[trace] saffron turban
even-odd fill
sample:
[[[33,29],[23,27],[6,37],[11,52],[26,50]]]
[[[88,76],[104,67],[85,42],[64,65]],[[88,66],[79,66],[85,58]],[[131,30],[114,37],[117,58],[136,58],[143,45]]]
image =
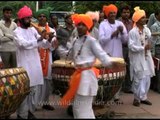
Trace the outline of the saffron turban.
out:
[[[35,13],[36,19],[39,15],[44,14],[48,20],[49,16],[49,11],[45,9],[41,9],[39,10]]]
[[[135,11],[132,17],[132,19],[135,23],[139,21],[143,16],[147,16],[146,15],[145,11],[140,9],[138,5],[137,7],[134,8]]]
[[[118,9],[115,5],[111,4],[107,6],[103,6],[103,10],[106,16],[108,17],[108,14],[111,12],[115,12],[117,15]]]
[[[72,13],[71,18],[74,23],[75,24],[78,19],[79,14],[73,14]]]
[[[77,25],[82,22],[83,23],[85,24],[88,29],[89,31],[92,26],[93,26],[93,22],[92,19],[89,15],[83,14],[78,14],[80,15],[77,14],[73,16],[72,17],[73,22],[74,20],[75,25]]]
[[[28,7],[26,5],[20,9],[17,14],[18,15],[18,19],[22,19],[23,18],[32,16],[32,10]]]
[[[98,11],[92,12],[93,11],[89,11],[85,13],[87,14],[85,15],[89,15],[92,19],[92,20],[97,19],[95,20],[99,21],[99,12]]]

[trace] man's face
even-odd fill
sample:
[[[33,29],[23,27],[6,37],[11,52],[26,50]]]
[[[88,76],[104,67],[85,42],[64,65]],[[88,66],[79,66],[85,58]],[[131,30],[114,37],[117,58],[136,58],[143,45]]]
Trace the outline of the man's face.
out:
[[[111,11],[108,15],[107,19],[108,18],[110,20],[115,20],[116,18],[117,13],[113,11]]]
[[[99,16],[99,22],[103,21],[104,19],[104,13],[100,13]]]
[[[147,16],[143,16],[138,22],[138,24],[143,25],[145,25],[147,20],[146,17]]]
[[[45,14],[41,14],[38,16],[38,20],[40,24],[46,24],[47,20],[47,18]]]
[[[157,16],[156,14],[156,18],[159,22],[160,20],[160,12]]]
[[[70,16],[69,18],[68,18],[64,21],[67,21],[65,22],[71,25],[73,24],[73,22]]]
[[[51,19],[51,21],[53,24],[57,24],[58,23],[58,19],[57,16],[52,16]]]
[[[21,18],[21,22],[23,25],[24,26],[27,28],[30,27],[31,18],[33,17],[30,16],[28,17],[26,17],[22,19]]]
[[[10,10],[5,10],[3,13],[4,18],[6,19],[10,19],[12,16],[12,11]]]
[[[87,33],[88,29],[84,23],[80,22],[77,26],[78,35],[81,36],[85,35]]]
[[[121,17],[124,19],[129,19],[130,15],[130,10],[128,9],[123,9],[122,14],[121,12]]]

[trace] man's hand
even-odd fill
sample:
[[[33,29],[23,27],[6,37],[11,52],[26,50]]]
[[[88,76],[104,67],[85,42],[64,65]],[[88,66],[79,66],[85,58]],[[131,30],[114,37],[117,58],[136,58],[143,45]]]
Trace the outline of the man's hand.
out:
[[[58,46],[58,40],[54,40],[52,43],[52,47],[56,49]]]
[[[111,38],[112,40],[115,36],[117,39],[119,32],[118,30],[117,30],[113,32],[111,36]]]
[[[146,46],[145,44],[145,50],[147,50],[151,49],[151,44],[147,44]]]
[[[41,37],[44,39],[46,39],[47,31],[45,30],[44,29],[41,33]]]
[[[123,26],[118,26],[117,29],[122,35],[123,33]]]

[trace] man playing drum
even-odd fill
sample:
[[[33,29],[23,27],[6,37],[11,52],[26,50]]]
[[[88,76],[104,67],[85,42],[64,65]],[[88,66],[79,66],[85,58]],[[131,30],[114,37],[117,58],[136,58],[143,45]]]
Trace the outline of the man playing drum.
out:
[[[73,112],[74,118],[93,118],[94,120],[95,116],[92,107],[93,98],[97,95],[98,85],[98,81],[96,77],[99,73],[99,70],[93,67],[93,65],[95,62],[96,58],[97,58],[101,61],[104,66],[110,66],[114,65],[115,62],[111,62],[111,59],[101,47],[98,41],[94,38],[90,36],[89,32],[88,32],[93,24],[93,22],[90,16],[84,14],[80,14],[73,17],[74,21],[77,28],[78,33],[78,37],[73,40],[72,46],[69,51],[68,53],[68,57],[72,59],[76,68],[76,70],[72,76],[71,75],[70,85],[69,89],[60,101],[60,103],[64,106],[68,106],[73,98],[74,98],[73,105]]]

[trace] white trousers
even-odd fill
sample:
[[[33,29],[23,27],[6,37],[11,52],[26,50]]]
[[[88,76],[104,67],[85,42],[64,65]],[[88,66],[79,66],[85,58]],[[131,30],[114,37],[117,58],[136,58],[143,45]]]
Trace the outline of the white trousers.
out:
[[[87,119],[85,118],[91,119],[95,119],[95,117],[92,106],[93,98],[93,96],[88,96],[76,95],[73,102],[73,114],[75,119]]]
[[[39,87],[40,89],[39,85],[35,86],[34,86],[30,88],[30,92],[29,95],[26,96],[26,97],[19,107],[16,112],[17,112],[18,115],[25,119],[28,119],[28,111],[32,112],[33,113],[38,105],[40,98],[40,91]]]
[[[147,98],[147,94],[149,90],[150,86],[150,76],[147,76],[143,77],[144,78],[138,80],[134,80],[132,85],[132,89],[134,93],[134,99],[137,99],[138,101],[142,100],[146,100]]]
[[[44,102],[44,105],[47,104],[49,105],[49,97],[51,93],[51,80],[47,79],[44,79],[44,83],[41,87],[40,85],[41,95],[41,102],[42,106]]]

